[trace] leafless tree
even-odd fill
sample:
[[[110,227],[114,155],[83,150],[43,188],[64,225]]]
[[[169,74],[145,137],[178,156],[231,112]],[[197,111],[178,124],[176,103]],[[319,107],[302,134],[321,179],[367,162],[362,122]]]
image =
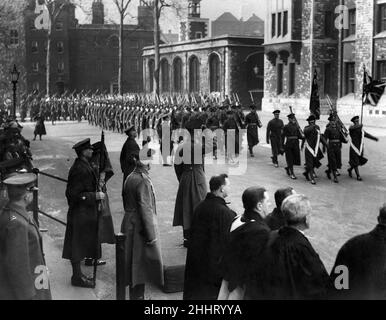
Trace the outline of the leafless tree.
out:
[[[122,89],[123,83],[123,72],[124,68],[123,63],[124,63],[123,59],[124,45],[124,19],[129,15],[128,8],[129,4],[133,1],[131,0],[113,0],[113,1],[117,8],[120,16],[120,21],[119,42],[119,55],[118,76],[118,87],[119,95],[122,95],[123,91],[123,87]]]
[[[177,14],[183,10],[182,0],[142,0],[142,3],[148,7],[151,7],[153,10],[154,34],[154,43],[155,61],[153,85],[155,95],[158,95],[160,91],[159,85],[160,71],[160,20],[161,16],[164,12],[165,8],[170,8],[176,10]]]

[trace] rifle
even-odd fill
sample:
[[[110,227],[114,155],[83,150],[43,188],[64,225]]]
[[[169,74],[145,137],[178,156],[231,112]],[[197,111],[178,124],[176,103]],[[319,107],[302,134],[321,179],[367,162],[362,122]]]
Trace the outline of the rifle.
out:
[[[349,133],[347,129],[341,120],[337,112],[337,109],[333,107],[332,101],[331,100],[329,96],[330,95],[326,95],[327,102],[329,106],[331,112],[334,116],[336,120],[338,125],[340,128],[342,133],[345,137],[346,138],[348,137]]]
[[[250,91],[249,91],[251,98],[252,104],[254,105],[255,104],[252,92]]]
[[[294,116],[294,120],[295,118],[296,124],[297,126],[299,131],[304,139],[305,136],[303,130],[301,128],[295,115]],[[291,114],[295,114],[293,112],[292,106],[289,106],[290,112]]]

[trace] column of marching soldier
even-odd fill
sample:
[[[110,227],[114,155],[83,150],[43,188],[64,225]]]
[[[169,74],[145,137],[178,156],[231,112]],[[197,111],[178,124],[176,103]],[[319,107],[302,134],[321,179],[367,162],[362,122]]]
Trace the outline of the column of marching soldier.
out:
[[[246,128],[250,155],[253,158],[253,147],[259,143],[258,130],[262,125],[255,106],[251,106],[251,112],[245,116],[239,103],[222,103],[215,102],[200,105],[187,100],[182,103],[164,102],[147,102],[137,94],[124,99],[102,96],[92,98],[82,97],[72,97],[60,99],[61,105],[78,102],[79,108],[78,122],[84,117],[93,125],[130,135],[133,131],[138,134],[147,129],[155,129],[159,134],[165,121],[173,129],[187,129],[189,133],[196,129],[225,130],[225,141],[229,130],[235,130],[236,134],[234,151],[224,149],[228,159],[231,164],[240,152],[239,135],[241,129]],[[300,139],[305,150],[306,169],[304,176],[315,185],[315,168],[319,168],[322,155],[320,143],[327,149],[329,162],[326,174],[337,182],[338,171],[341,167],[341,144],[350,141],[350,161],[349,176],[354,169],[360,181],[358,167],[366,163],[367,159],[363,158],[364,138],[377,139],[364,131],[358,116],[352,119],[353,124],[347,132],[336,113],[330,115],[328,125],[323,135],[316,123],[316,118],[312,115],[306,120],[310,123],[302,131],[292,111],[288,116],[289,122],[286,126],[279,118],[280,111],[276,109],[274,119],[270,121],[267,127],[267,143],[272,143],[272,162],[278,168],[278,155],[285,153],[287,163],[286,172],[292,179],[296,179],[293,166],[300,165]],[[147,169],[146,160],[134,158],[135,166],[127,172],[123,169],[124,174],[123,197],[126,215],[122,223],[122,232],[131,230],[130,212],[138,210],[134,204],[138,199],[128,199],[136,193],[138,188],[144,199],[140,199],[139,206],[144,206],[145,230],[131,231],[147,239],[143,249],[150,247],[154,261],[154,275],[163,281],[161,256],[155,219],[155,203],[154,190]],[[74,147],[78,157],[70,171],[66,195],[69,202],[68,222],[79,216],[71,216],[71,211],[84,212],[97,209],[96,202],[106,200],[106,189],[107,171],[98,171],[92,161],[98,147],[90,145],[90,139],[77,143]],[[175,166],[179,184],[175,208],[173,226],[182,226],[184,231],[184,244],[188,249],[195,233],[192,223],[194,206],[203,200],[206,194],[206,185],[203,163],[198,166],[193,162]],[[8,188],[9,203],[1,215],[0,225],[6,226],[8,237],[13,228],[25,228],[24,223],[30,224],[28,231],[34,241],[41,242],[35,223],[27,216],[27,207],[30,203],[30,196],[36,177],[30,174],[12,174],[6,176],[4,183]],[[99,243],[93,235],[95,223],[90,220],[88,231],[75,229],[77,223],[74,219],[67,227],[63,254],[63,258],[70,259],[73,267],[72,285],[95,288],[95,278],[88,278],[81,272],[80,261],[86,257],[93,257],[96,264],[100,256],[100,247],[97,255],[92,244]],[[21,135],[21,127],[14,118],[3,119],[2,146],[5,151],[0,168],[30,171],[32,167],[28,143]],[[14,295],[5,289],[0,297],[29,298],[35,290],[30,283],[29,270],[15,270],[16,284],[26,285],[20,296]],[[131,276],[136,280],[128,279],[131,296],[144,299],[144,286],[140,270],[133,269]],[[13,243],[16,247],[5,248],[6,252],[17,255],[16,260],[28,258],[18,254],[23,239],[15,238],[17,242],[9,242],[7,238],[1,243]],[[37,244],[33,256],[39,264],[45,266],[44,255]],[[45,104],[39,106],[39,112],[31,107],[31,114],[37,114],[43,117],[51,101],[47,99]],[[12,150],[9,140],[16,142],[18,149]],[[176,157],[181,157],[183,149],[179,148],[176,152]],[[50,296],[49,290],[40,292],[46,298]],[[135,265],[141,265],[142,261],[130,261]],[[211,193],[220,192],[211,187]],[[85,190],[80,190],[79,180]],[[110,220],[110,231],[114,231]],[[213,148],[215,157],[218,150]],[[97,180],[93,180],[92,176],[98,176]],[[192,148],[192,155],[197,151]],[[133,251],[140,250],[134,246]],[[192,181],[191,172],[195,177]],[[143,145],[149,142],[148,138]]]

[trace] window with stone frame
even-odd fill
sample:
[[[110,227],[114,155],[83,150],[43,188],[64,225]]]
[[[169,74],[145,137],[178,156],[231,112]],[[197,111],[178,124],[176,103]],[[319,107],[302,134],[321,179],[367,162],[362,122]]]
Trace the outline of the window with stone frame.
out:
[[[355,62],[348,62],[346,63],[345,64],[345,94],[355,93]]]
[[[277,64],[277,95],[281,95],[279,94],[283,93],[283,65],[284,64],[281,63]]]
[[[284,11],[283,14],[283,37],[287,35],[288,33],[288,11]]]
[[[290,63],[289,66],[289,80],[288,93],[289,95],[293,95],[295,93],[295,89],[296,73],[296,67],[295,63]]]
[[[195,39],[201,39],[202,37],[202,32],[196,32],[195,35]]]
[[[349,25],[347,30],[346,31],[346,37],[348,37],[356,34],[356,10],[355,8],[353,9],[349,9],[349,14],[348,12],[349,20]]]
[[[64,52],[64,45],[63,41],[58,41],[57,44],[57,51],[60,55],[61,54]]]
[[[386,60],[382,60],[384,61],[378,61],[377,64],[378,75],[377,76],[378,80],[386,82]]]
[[[18,30],[14,29],[10,30],[10,45],[18,45],[19,43],[19,35]]]
[[[277,35],[280,36],[282,35],[282,14],[280,11],[278,14],[278,22]]]
[[[31,48],[31,52],[34,53],[38,53],[38,42],[36,41],[32,41]]]
[[[272,38],[276,36],[276,15],[274,12],[272,15],[272,19],[271,23],[272,21],[271,28],[271,34]]]
[[[386,31],[386,3],[383,3],[378,5],[378,11],[377,9],[378,15],[378,22],[377,20],[378,28],[378,33],[385,31]]]

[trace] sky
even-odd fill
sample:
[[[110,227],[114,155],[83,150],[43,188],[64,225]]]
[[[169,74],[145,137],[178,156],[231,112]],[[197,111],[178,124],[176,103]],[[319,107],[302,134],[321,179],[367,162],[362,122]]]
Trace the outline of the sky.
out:
[[[228,11],[238,18],[248,19],[253,13],[264,19],[265,17],[265,4],[267,0],[244,0],[240,1],[234,0],[203,0],[201,4],[201,17],[208,18],[212,21],[218,18],[222,14]],[[166,12],[165,16],[161,19],[161,27],[164,32],[171,30],[175,33],[179,33],[179,17],[173,12]],[[79,7],[76,12],[79,23],[87,23],[91,22],[90,9],[93,0],[81,0],[83,11]],[[106,22],[118,22],[118,12],[112,0],[103,0],[105,7]],[[135,19],[137,14],[137,7],[140,0],[132,0],[132,2],[129,6],[130,15],[127,19],[126,23],[136,23]],[[188,4],[188,0],[178,0],[179,2]]]

